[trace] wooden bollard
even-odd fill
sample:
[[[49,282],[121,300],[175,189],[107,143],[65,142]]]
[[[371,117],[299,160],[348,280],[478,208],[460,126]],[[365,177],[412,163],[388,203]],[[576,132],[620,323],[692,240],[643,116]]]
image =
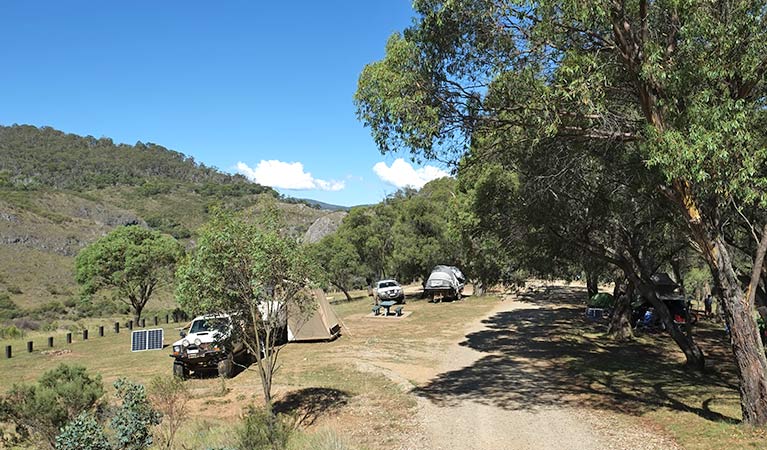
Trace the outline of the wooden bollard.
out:
[[[169,315],[166,314],[165,317],[165,323],[168,324],[169,324]]]
[[[158,318],[158,316],[154,316],[154,324],[156,327],[159,323]]]
[[[72,342],[72,333],[70,332],[66,334],[66,342],[67,344],[71,344]]]
[[[114,330],[115,334],[119,334],[120,330],[120,324],[119,322],[115,322],[114,325]]]
[[[128,322],[128,326],[129,330],[133,330],[133,320],[131,320]]]
[[[144,328],[146,327],[146,320],[147,319],[143,318],[141,320],[141,327]]]
[[[28,341],[27,343],[27,347],[28,353],[32,353],[34,351],[33,348],[33,341]]]
[[[50,336],[49,338],[48,336],[48,347],[50,348],[54,347],[54,337]]]
[[[104,326],[99,326],[99,337],[104,337]]]
[[[11,345],[7,345],[5,349],[6,358],[9,359],[12,357],[12,347]]]
[[[88,340],[88,330],[86,329],[82,331],[82,337],[83,341]]]

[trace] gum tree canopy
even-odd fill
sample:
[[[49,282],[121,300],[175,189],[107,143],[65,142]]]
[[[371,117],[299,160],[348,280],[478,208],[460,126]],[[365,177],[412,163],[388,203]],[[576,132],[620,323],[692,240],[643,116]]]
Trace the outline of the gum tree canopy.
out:
[[[754,295],[761,276],[767,237],[767,225],[752,218],[765,216],[742,211],[763,211],[767,203],[767,149],[764,129],[767,58],[767,1],[615,0],[504,1],[500,0],[416,0],[417,21],[401,35],[393,35],[387,43],[385,58],[364,68],[355,99],[359,116],[370,129],[382,152],[408,147],[416,157],[458,161],[479,141],[486,151],[505,152],[510,141],[516,146],[605,142],[619,151],[638,152],[646,163],[645,170],[658,172],[660,181],[650,188],[658,189],[687,226],[687,237],[708,262],[721,298],[739,378],[744,423],[767,425],[767,364],[754,317]],[[727,222],[743,222],[753,240],[733,248]],[[750,274],[736,271],[734,257],[751,260]]]
[[[81,284],[85,294],[92,294],[103,288],[116,288],[120,300],[128,304],[134,310],[134,319],[137,323],[145,306],[159,284],[172,278],[175,263],[183,256],[184,249],[173,237],[135,225],[117,228],[97,241],[80,251],[76,258],[76,281]]]

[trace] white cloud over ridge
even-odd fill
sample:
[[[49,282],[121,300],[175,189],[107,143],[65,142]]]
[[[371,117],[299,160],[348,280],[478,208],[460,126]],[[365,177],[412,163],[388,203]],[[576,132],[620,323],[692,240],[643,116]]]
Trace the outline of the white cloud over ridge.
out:
[[[236,166],[236,171],[252,181],[262,185],[289,190],[308,190],[339,191],[345,188],[345,181],[325,180],[314,178],[310,172],[305,172],[302,162],[285,162],[277,160],[261,160],[254,169],[242,162],[238,162]]]
[[[448,176],[450,175],[443,170],[433,166],[428,165],[418,169],[413,168],[413,166],[401,158],[397,158],[390,166],[383,162],[378,162],[373,166],[373,170],[380,179],[398,188],[411,187],[411,188],[420,189],[427,183],[432,180]]]

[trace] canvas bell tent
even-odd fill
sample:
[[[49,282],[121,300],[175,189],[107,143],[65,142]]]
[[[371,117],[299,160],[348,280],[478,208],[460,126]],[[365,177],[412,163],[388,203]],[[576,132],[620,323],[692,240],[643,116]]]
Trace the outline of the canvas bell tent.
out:
[[[339,320],[329,303],[324,292],[320,289],[314,289],[310,292],[315,302],[315,306],[309,315],[301,314],[292,314],[288,313],[288,341],[292,342],[330,340],[334,339],[340,335],[341,328]]]

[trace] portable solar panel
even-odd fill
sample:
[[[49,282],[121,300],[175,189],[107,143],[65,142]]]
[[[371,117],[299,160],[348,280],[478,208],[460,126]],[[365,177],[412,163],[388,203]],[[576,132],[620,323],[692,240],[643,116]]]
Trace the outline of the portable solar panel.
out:
[[[131,337],[131,351],[134,352],[150,350],[157,350],[163,348],[164,334],[164,329],[151,329],[149,330],[133,330]]]
[[[157,350],[163,348],[163,338],[164,336],[163,329],[152,329],[147,331],[148,342],[147,343],[147,350]]]

